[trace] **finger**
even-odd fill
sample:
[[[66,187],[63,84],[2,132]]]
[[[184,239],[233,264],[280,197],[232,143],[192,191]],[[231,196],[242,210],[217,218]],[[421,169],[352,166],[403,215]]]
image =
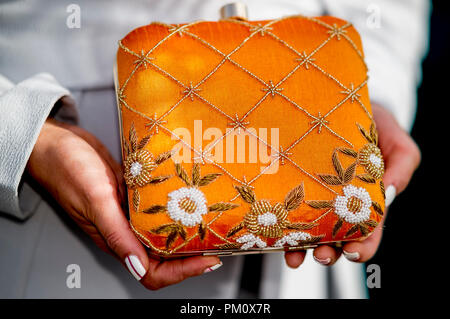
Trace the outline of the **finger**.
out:
[[[365,262],[372,258],[375,254],[378,248],[382,235],[382,230],[384,222],[384,218],[375,229],[371,235],[367,238],[362,241],[354,241],[344,244],[343,249],[343,253],[346,258],[351,261],[356,262]]]
[[[313,256],[314,260],[319,263],[323,265],[330,266],[334,264],[337,261],[341,254],[341,251],[331,246],[327,245],[322,245],[314,249]]]
[[[402,192],[408,184],[414,172],[417,168],[420,162],[420,153],[418,148],[412,140],[408,136],[408,138],[399,139],[396,146],[392,150],[386,157],[385,161],[386,165],[386,169],[384,177],[384,183],[387,185],[393,185],[398,193]]]
[[[144,286],[152,290],[159,289],[174,284],[178,283],[190,277],[196,276],[218,269],[222,264],[219,258],[215,256],[209,256],[207,257],[199,256],[182,259],[178,259],[160,262],[152,259],[149,262],[149,270],[141,282]]]
[[[389,190],[390,196],[401,193],[407,186],[414,172],[419,165],[421,158],[420,150],[417,145],[407,132],[402,129],[391,114],[385,109],[379,107],[374,109],[374,115],[377,126],[379,137],[379,146],[383,153],[385,164],[385,173],[383,179],[387,191],[390,186],[394,187],[394,194],[392,194],[393,189]]]
[[[121,262],[125,264],[130,272],[137,280],[141,280],[147,272],[149,267],[149,259],[144,247],[139,241],[132,231],[126,218],[114,193],[112,188],[108,191],[104,191],[104,194],[97,195],[93,196],[91,208],[93,210],[88,215],[92,217],[92,222],[97,228],[110,249],[114,252]]]
[[[298,268],[303,262],[305,258],[306,252],[307,251],[297,251],[295,252],[286,252],[285,255],[285,260],[287,265],[291,268]]]

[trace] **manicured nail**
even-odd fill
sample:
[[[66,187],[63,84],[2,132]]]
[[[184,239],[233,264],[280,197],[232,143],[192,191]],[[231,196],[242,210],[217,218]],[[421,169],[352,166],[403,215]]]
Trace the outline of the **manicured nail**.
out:
[[[203,273],[206,273],[211,272],[221,267],[224,264],[221,262],[217,264],[212,266],[205,269]]]
[[[343,249],[343,253],[346,258],[351,261],[355,261],[359,260],[360,256],[361,255],[357,252],[348,252],[344,250]]]
[[[139,281],[143,278],[146,272],[146,270],[142,264],[137,256],[133,255],[130,255],[125,258],[125,262],[130,273]]]
[[[396,190],[395,186],[391,185],[390,185],[386,188],[385,195],[386,195],[385,204],[386,207],[390,206],[394,200],[396,195]]]
[[[331,258],[320,259],[315,256],[313,256],[314,260],[319,263],[323,265],[327,265],[330,264],[331,260]]]

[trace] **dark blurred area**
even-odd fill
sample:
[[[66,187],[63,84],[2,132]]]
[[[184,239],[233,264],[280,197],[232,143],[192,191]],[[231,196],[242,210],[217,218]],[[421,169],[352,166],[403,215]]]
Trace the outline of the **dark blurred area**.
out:
[[[387,216],[382,242],[376,255],[369,263],[379,264],[381,268],[381,289],[369,289],[370,299],[390,301],[408,298],[421,299],[444,297],[445,293],[436,289],[439,285],[442,289],[447,276],[445,258],[448,253],[438,245],[444,244],[442,236],[446,233],[448,208],[444,204],[448,196],[443,191],[442,198],[439,190],[444,182],[446,161],[434,161],[439,157],[446,158],[445,150],[448,144],[448,126],[446,117],[447,111],[449,88],[448,82],[450,50],[450,2],[442,0],[433,2],[430,32],[430,46],[428,54],[422,65],[423,69],[422,83],[418,91],[418,110],[412,135],[422,151],[422,162],[406,190],[393,203]],[[432,174],[431,165],[437,166],[436,173]],[[443,177],[440,185],[438,176]]]

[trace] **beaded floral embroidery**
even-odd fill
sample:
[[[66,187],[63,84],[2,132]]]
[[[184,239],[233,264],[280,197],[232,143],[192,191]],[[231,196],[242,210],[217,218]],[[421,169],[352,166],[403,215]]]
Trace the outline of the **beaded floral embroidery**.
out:
[[[384,163],[382,155],[380,150],[377,146],[378,140],[376,129],[374,124],[372,123],[370,127],[370,131],[368,133],[361,125],[357,124],[357,125],[361,133],[364,137],[369,143],[364,146],[358,153],[358,159],[359,163],[363,166],[368,175],[369,176],[360,176],[366,180],[379,179],[383,176],[384,172]]]
[[[376,201],[382,200],[376,186],[385,194],[381,178],[385,168],[378,148],[375,126],[365,129],[355,121],[365,124],[373,121],[367,91],[367,76],[359,36],[350,23],[330,17],[315,18],[296,16],[261,22],[243,21],[232,19],[215,23],[198,21],[183,25],[156,23],[138,29],[119,42],[117,92],[122,124],[127,126],[137,117],[147,122],[146,126],[160,146],[178,142],[192,152],[192,160],[201,162],[208,169],[215,168],[224,176],[212,187],[203,189],[199,183],[200,170],[195,164],[190,175],[179,165],[174,167],[177,176],[145,193],[150,199],[155,195],[155,203],[165,203],[142,209],[130,210],[130,223],[137,236],[153,251],[163,256],[219,249],[244,249],[288,246],[307,247],[309,243],[347,239],[358,231],[367,236],[384,211]],[[235,133],[263,144],[271,154],[270,161],[255,171],[252,165],[230,166],[227,161],[220,161],[214,149],[193,143],[175,130],[179,123],[192,132],[191,121],[206,120],[208,126],[227,127],[227,133],[215,137],[210,145],[219,146]],[[127,159],[127,186],[139,204],[139,188],[147,185],[158,165],[155,157],[137,149]],[[298,187],[295,192],[282,184],[266,199],[256,199],[252,188],[267,192],[271,178],[285,179],[301,177],[307,189],[312,188],[307,202]],[[252,131],[253,126],[264,128],[272,125],[283,130],[283,142],[277,145]],[[217,184],[221,184],[226,202],[207,204]],[[297,208],[288,207],[286,192],[296,198]],[[330,171],[316,171],[329,165],[321,154],[331,154]],[[300,40],[291,32],[293,25],[305,33]],[[311,85],[328,93],[321,99]],[[279,172],[271,176],[263,175],[279,165]],[[233,201],[242,199],[247,203],[237,208]],[[355,134],[355,128],[363,135],[364,139]],[[298,91],[298,83],[304,83],[303,89]],[[333,199],[318,202],[310,199]],[[249,201],[243,198],[242,193],[247,193]],[[179,178],[186,184],[180,188]],[[313,156],[318,163],[310,163]]]
[[[123,138],[123,145],[125,154],[124,165],[124,178],[128,187],[133,190],[133,206],[135,211],[139,211],[140,195],[138,187],[143,187],[148,184],[156,184],[161,183],[171,177],[169,176],[152,176],[152,173],[158,166],[171,157],[171,152],[165,152],[154,158],[152,154],[144,148],[148,143],[152,135],[148,135],[139,140],[133,123],[129,131],[129,144],[125,138]]]
[[[293,245],[297,245],[301,242],[306,242],[310,243],[314,240],[318,240],[322,237],[313,237],[309,234],[301,232],[292,233],[282,238],[285,229],[286,230],[305,230],[313,228],[316,225],[312,223],[290,223],[287,218],[290,211],[297,209],[304,200],[304,187],[302,183],[290,191],[286,196],[283,204],[279,203],[272,205],[266,200],[257,200],[253,191],[249,186],[235,187],[244,201],[251,205],[249,211],[244,217],[242,222],[234,227],[228,232],[227,237],[231,237],[245,228],[248,232],[237,238],[236,242],[243,245],[239,249],[246,250],[255,246],[259,248],[264,248],[268,245],[264,239],[272,238],[279,239],[274,245],[279,247],[285,244]]]
[[[184,182],[186,186],[173,191],[168,194],[168,201],[166,206],[162,205],[154,205],[143,211],[144,213],[151,214],[166,212],[175,223],[162,225],[150,231],[156,234],[167,233],[166,246],[167,250],[179,235],[184,240],[186,240],[186,232],[185,227],[193,227],[198,226],[198,234],[200,239],[203,240],[206,234],[207,227],[203,220],[203,215],[212,212],[221,212],[231,210],[239,206],[237,204],[222,202],[212,204],[207,207],[207,201],[205,196],[199,187],[206,186],[215,181],[222,173],[212,173],[201,176],[200,166],[197,162],[193,166],[191,178],[181,165],[177,163],[175,166],[176,175]]]
[[[358,129],[364,137],[369,143],[363,146],[359,152],[353,150],[348,148],[337,148],[332,155],[332,162],[336,175],[328,174],[319,174],[319,177],[326,183],[330,185],[343,185],[343,195],[337,195],[333,201],[306,201],[306,204],[316,209],[332,209],[339,218],[334,225],[332,232],[334,238],[345,222],[349,223],[353,225],[346,233],[344,237],[349,237],[359,230],[364,237],[370,233],[369,229],[378,226],[377,222],[370,219],[372,207],[378,215],[383,216],[383,211],[380,205],[371,199],[369,192],[364,187],[357,187],[353,185],[347,185],[356,177],[366,183],[376,183],[377,179],[381,178],[384,172],[384,164],[381,152],[376,145],[378,138],[375,126],[372,122],[369,133],[361,125],[357,124]],[[338,152],[351,157],[356,160],[345,169],[338,157]],[[358,164],[362,166],[367,174],[356,175],[356,171]],[[380,180],[380,188],[384,197],[384,185]]]

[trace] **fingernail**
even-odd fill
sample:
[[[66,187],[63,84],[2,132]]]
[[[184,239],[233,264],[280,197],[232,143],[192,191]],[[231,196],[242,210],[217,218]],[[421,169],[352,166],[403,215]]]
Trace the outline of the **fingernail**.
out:
[[[395,186],[391,185],[390,185],[386,188],[385,195],[386,195],[385,204],[386,207],[390,206],[394,200],[396,195],[396,190]]]
[[[211,272],[218,269],[219,268],[224,264],[221,262],[217,264],[212,266],[205,269],[203,273],[206,273]]]
[[[320,259],[315,256],[313,256],[314,260],[319,263],[323,265],[327,265],[330,264],[331,260],[331,258]]]
[[[357,252],[348,252],[344,250],[343,249],[343,253],[346,258],[351,261],[355,261],[359,260],[360,256],[361,255]]]
[[[130,255],[125,258],[125,262],[130,273],[139,281],[143,278],[146,272],[146,270],[142,264],[137,256],[133,255]]]

